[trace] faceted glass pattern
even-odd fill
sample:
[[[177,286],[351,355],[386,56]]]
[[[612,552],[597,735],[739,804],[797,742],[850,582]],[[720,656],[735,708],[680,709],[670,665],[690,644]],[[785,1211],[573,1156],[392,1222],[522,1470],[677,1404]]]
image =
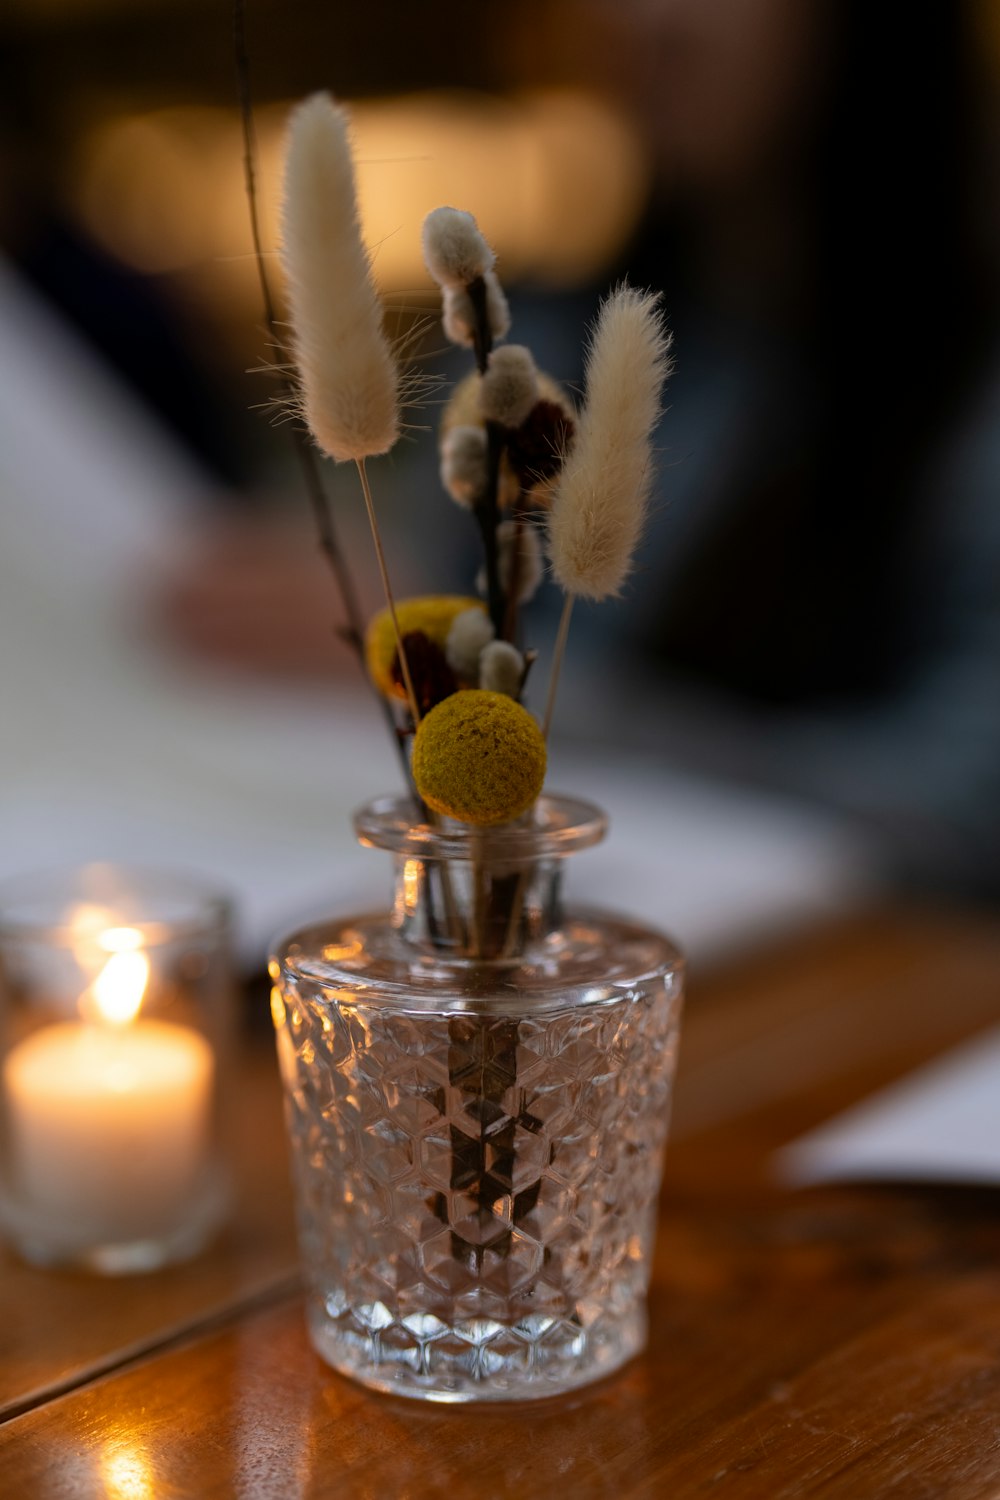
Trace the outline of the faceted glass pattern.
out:
[[[292,1151],[311,1340],[328,1363],[374,1387],[443,1401],[512,1400],[564,1391],[607,1374],[643,1347],[646,1329],[645,1302],[681,1005],[680,959],[666,941],[632,925],[591,916],[585,921],[563,920],[507,962],[480,964],[417,952],[378,918],[304,932],[288,943],[276,962],[273,1006]]]

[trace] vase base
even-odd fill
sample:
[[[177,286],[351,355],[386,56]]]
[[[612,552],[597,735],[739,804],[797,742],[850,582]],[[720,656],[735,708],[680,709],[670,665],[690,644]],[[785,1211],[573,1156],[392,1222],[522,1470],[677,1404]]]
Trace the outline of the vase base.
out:
[[[321,1307],[309,1309],[309,1337],[319,1356],[337,1372],[381,1393],[444,1404],[520,1402],[554,1397],[605,1378],[642,1351],[648,1338],[645,1307],[636,1307],[612,1320],[601,1318],[588,1330],[576,1319],[529,1317],[509,1326],[487,1318],[450,1326],[427,1314],[396,1320],[378,1303],[379,1312],[355,1310],[347,1327],[343,1318],[332,1320]],[[363,1322],[382,1324],[365,1330]]]

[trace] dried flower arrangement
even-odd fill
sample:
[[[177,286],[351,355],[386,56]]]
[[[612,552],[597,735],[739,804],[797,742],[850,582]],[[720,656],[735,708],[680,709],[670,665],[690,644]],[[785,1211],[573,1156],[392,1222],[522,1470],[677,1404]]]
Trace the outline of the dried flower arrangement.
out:
[[[347,114],[322,94],[295,109],[289,128],[281,256],[288,283],[297,439],[325,550],[342,585],[351,639],[391,724],[415,800],[374,803],[356,816],[360,838],[397,855],[397,887],[391,922],[378,914],[293,933],[272,960],[276,1021],[303,1224],[312,1339],[325,1359],[378,1388],[442,1399],[509,1399],[567,1389],[605,1374],[643,1346],[648,1260],[680,1000],[679,955],[659,934],[597,914],[579,923],[559,903],[560,856],[600,838],[605,820],[590,804],[543,798],[549,730],[574,599],[614,596],[628,575],[652,485],[652,442],[671,345],[655,296],[622,285],[604,301],[587,350],[585,396],[579,408],[522,346],[505,342],[511,319],[492,251],[470,213],[444,206],[423,223],[424,263],[441,290],[444,333],[475,358],[444,408],[439,437],[441,482],[478,528],[483,557],[477,593],[395,599],[365,464],[397,441],[407,384],[386,334],[358,222]],[[315,464],[315,450],[357,467],[386,604],[362,630]],[[541,584],[548,563],[565,596],[541,725],[522,701],[536,653],[521,644],[521,609]]]
[[[475,370],[454,389],[440,424],[440,473],[445,490],[477,523],[485,559],[478,581],[485,599],[453,595],[396,600],[388,574],[365,460],[388,451],[400,435],[405,383],[387,337],[359,225],[347,113],[320,93],[298,106],[291,117],[286,160],[281,258],[288,284],[297,410],[322,453],[357,466],[387,604],[365,632],[365,662],[372,683],[393,710],[400,742],[413,738],[409,772],[424,809],[482,828],[504,823],[527,812],[541,791],[557,684],[574,599],[602,600],[621,592],[641,531],[653,474],[652,436],[670,363],[669,342],[656,296],[622,284],[603,303],[587,352],[585,401],[579,411],[565,391],[537,368],[528,348],[504,342],[511,318],[491,249],[470,213],[444,206],[428,214],[423,227],[424,264],[442,291],[442,325],[449,340],[474,352]],[[546,555],[566,598],[554,653],[542,730],[521,701],[535,654],[519,644],[519,612],[543,579]]]

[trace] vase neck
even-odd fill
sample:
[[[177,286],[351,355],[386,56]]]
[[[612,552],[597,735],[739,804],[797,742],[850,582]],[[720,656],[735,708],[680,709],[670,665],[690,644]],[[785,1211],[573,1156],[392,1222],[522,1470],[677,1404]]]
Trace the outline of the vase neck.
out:
[[[427,859],[398,855],[392,921],[404,943],[421,952],[472,960],[518,959],[545,941],[562,923],[561,888],[561,860],[551,858],[499,864],[487,860]]]
[[[414,819],[412,805],[404,799],[380,799],[357,812],[354,824],[362,843],[393,852],[397,878],[392,921],[401,939],[414,950],[476,961],[517,959],[550,937],[561,926],[561,868],[566,855],[599,842],[607,825],[598,808],[573,799],[544,796],[531,812],[516,822],[489,829],[475,829],[445,820],[431,823]]]

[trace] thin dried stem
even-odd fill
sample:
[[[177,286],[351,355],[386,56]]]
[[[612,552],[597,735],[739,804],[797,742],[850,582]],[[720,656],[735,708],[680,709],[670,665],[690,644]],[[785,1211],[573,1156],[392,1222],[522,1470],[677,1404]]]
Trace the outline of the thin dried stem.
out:
[[[420,714],[398,621],[394,595],[392,590],[364,459],[355,460],[362,488],[385,597],[393,628],[402,676],[413,721],[415,728],[420,722]]]
[[[511,902],[506,931],[500,957],[504,959],[511,957],[516,952],[529,876],[527,871],[521,871],[517,879]]]
[[[543,735],[547,742],[550,733],[556,698],[558,683],[564,658],[574,601],[573,594],[566,593],[557,633],[543,725]]]
[[[448,931],[454,944],[459,947],[463,940],[462,923],[451,880],[451,874],[446,860],[441,860],[439,865],[442,894]],[[440,826],[436,814],[429,814],[428,821],[434,826]]]
[[[340,633],[353,650],[378,703],[398,755],[405,780],[416,798],[406,750],[390,705],[372,682],[364,660],[364,622],[352,575],[338,541],[328,499],[323,486],[316,453],[304,429],[296,422],[291,431],[306,494],[314,518],[319,546],[331,570],[347,623]],[[284,388],[284,399],[287,405],[295,399],[288,373],[295,368],[279,329],[262,246],[256,179],[257,151],[246,32],[244,0],[234,0],[233,19],[234,52],[239,91],[244,151],[244,175],[254,257],[267,331],[281,363]]]
[[[446,926],[450,939],[456,948],[461,947],[464,941],[463,926],[454,893],[447,858],[436,862],[432,858],[427,864],[428,913],[430,917],[430,937],[435,946],[440,946],[437,924],[434,918],[431,875],[436,867],[440,884]],[[442,819],[436,811],[426,805],[418,798],[418,805],[427,824],[439,831],[443,826]]]
[[[269,331],[275,336],[276,315],[266,272],[260,229],[255,164],[257,157],[256,136],[250,82],[249,56],[247,51],[244,0],[234,0],[233,23],[234,52],[239,89],[244,152],[243,157],[244,176],[251,228],[254,257],[265,318]]]
[[[487,957],[487,939],[486,928],[487,906],[487,885],[483,838],[478,830],[473,833],[472,846],[473,878],[473,906],[471,930],[470,936],[472,956],[478,958]]]

